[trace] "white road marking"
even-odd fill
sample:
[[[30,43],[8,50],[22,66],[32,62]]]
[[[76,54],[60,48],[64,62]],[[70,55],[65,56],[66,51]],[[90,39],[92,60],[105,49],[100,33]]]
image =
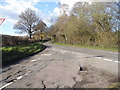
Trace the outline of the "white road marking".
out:
[[[43,56],[50,56],[52,54],[40,54]]]
[[[19,80],[23,78],[23,76],[19,76],[18,78],[17,76],[17,80]]]
[[[110,53],[114,54],[118,54],[119,53],[109,52]]]
[[[62,54],[66,53],[68,51],[62,51]]]
[[[112,61],[114,60],[104,58],[103,60],[108,61]]]
[[[113,62],[120,63],[120,61],[115,61]]]
[[[120,61],[113,61],[117,63]]]
[[[8,83],[0,88],[0,90],[12,84],[14,82],[9,82],[11,83]],[[23,77],[24,76],[28,74],[27,72],[25,75],[17,77],[17,79],[13,81],[16,81],[22,79]]]
[[[37,60],[35,59],[33,60],[31,60],[31,62],[35,62]]]
[[[120,63],[119,61],[115,61],[110,59],[100,57],[96,57],[94,58],[101,59],[102,59],[106,61],[110,61],[118,63]]]
[[[81,53],[74,53],[78,55]]]
[[[1,90],[6,87],[13,83],[14,82],[9,82],[11,83],[8,83],[0,88],[0,90]]]
[[[69,51],[58,49],[52,49],[52,50],[61,52],[63,54],[67,52],[71,52]]]
[[[76,54],[75,52],[71,52],[71,53]]]
[[[51,50],[56,50],[54,48]]]
[[[28,71],[28,73],[27,73],[22,76],[17,77],[16,81],[15,79],[14,82],[21,79],[24,78],[22,77],[27,75],[32,71]],[[6,87],[12,84],[13,82],[9,82],[11,83],[8,83],[0,88],[0,90],[1,90]]]
[[[117,53],[112,53],[115,54],[119,54]]]
[[[106,61],[113,61],[113,60],[105,58],[100,57],[96,57],[94,58],[101,59],[102,59]],[[115,60],[114,62],[116,62]]]
[[[70,53],[79,55],[80,53],[68,51],[57,49],[53,49],[53,50],[62,52],[63,55],[65,52],[69,52]],[[100,57],[96,57],[94,58],[101,59],[107,61],[112,61],[118,63],[120,63],[119,61],[115,61],[110,59]],[[109,53],[117,54],[119,53],[110,52]],[[101,51],[99,52],[103,52],[105,51]]]
[[[119,54],[116,52],[110,52],[100,51],[99,52],[104,53],[108,53],[115,54]],[[95,51],[96,51],[96,50],[92,50]],[[98,52],[99,51],[97,51],[97,52]]]
[[[102,57],[96,57],[94,58],[101,59],[102,59]]]
[[[25,74],[23,75],[25,76],[29,74],[27,73]]]
[[[81,53],[72,52],[71,53],[79,55]]]

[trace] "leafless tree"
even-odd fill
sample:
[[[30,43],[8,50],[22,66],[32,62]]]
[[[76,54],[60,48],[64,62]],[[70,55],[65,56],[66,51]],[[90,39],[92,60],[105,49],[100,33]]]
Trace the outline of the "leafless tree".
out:
[[[33,29],[35,25],[36,25],[41,21],[37,15],[36,15],[35,11],[34,11],[29,8],[24,11],[26,12],[22,12],[19,16],[20,19],[18,21],[14,26],[14,29],[17,29],[19,33],[27,33],[29,35],[29,39],[31,39],[32,35],[32,34],[37,30]]]

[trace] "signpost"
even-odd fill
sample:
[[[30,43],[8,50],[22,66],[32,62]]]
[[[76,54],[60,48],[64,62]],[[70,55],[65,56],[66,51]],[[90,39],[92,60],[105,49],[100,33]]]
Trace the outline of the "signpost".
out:
[[[5,18],[0,18],[0,25],[4,22]]]

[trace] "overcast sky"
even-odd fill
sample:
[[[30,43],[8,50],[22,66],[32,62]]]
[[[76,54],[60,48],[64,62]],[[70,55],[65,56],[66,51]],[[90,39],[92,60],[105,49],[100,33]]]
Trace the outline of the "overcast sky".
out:
[[[60,14],[59,3],[57,2],[60,2],[62,4],[68,4],[70,9],[71,9],[74,4],[79,1],[86,1],[90,3],[92,1],[90,0],[0,0],[0,19],[1,17],[5,18],[5,20],[3,24],[1,25],[0,26],[0,34],[14,35],[18,35],[20,34],[16,34],[14,28],[13,30],[13,26],[17,21],[18,19],[19,21],[19,15],[20,13],[25,11],[28,8],[30,8],[36,11],[36,13],[49,27],[52,24],[51,19],[54,18],[58,17]],[[101,0],[104,1],[106,0]],[[25,35],[24,33],[23,35]]]

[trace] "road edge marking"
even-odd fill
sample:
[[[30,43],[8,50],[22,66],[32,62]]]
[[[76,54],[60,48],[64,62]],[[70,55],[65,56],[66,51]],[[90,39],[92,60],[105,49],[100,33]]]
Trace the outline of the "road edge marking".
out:
[[[6,87],[12,84],[14,82],[9,82],[11,83],[8,83],[1,87],[0,90],[1,90]]]

